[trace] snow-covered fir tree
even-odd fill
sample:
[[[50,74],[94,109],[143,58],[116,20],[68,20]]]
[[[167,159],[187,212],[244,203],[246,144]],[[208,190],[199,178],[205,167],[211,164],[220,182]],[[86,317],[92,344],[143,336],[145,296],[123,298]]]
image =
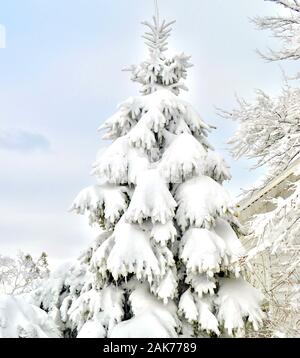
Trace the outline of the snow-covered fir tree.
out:
[[[118,111],[100,127],[106,131],[104,138],[112,141],[105,153],[98,158],[93,167],[93,173],[97,179],[97,184],[82,190],[73,203],[72,210],[79,214],[88,215],[91,225],[101,225],[103,232],[77,262],[51,278],[39,298],[41,306],[59,321],[65,336],[90,337],[199,337],[233,335],[241,335],[248,321],[257,330],[262,322],[263,314],[260,308],[261,294],[242,278],[240,268],[240,259],[246,255],[236,233],[239,227],[229,195],[222,185],[222,181],[231,179],[228,168],[223,160],[208,143],[207,136],[212,128],[202,120],[194,107],[179,97],[180,90],[186,89],[184,82],[191,59],[183,54],[167,57],[167,42],[173,22],[160,21],[157,13],[153,18],[153,22],[143,22],[147,29],[144,36],[149,52],[148,58],[140,64],[129,68],[132,74],[132,80],[141,86],[141,95],[129,98],[118,106]]]
[[[253,245],[249,259],[254,259],[263,254],[271,254],[272,262],[272,282],[266,288],[265,294],[269,303],[270,311],[266,334],[292,337],[299,336],[300,303],[300,288],[299,284],[300,274],[300,185],[299,181],[286,183],[285,193],[268,199],[272,201],[273,210],[261,213],[253,218],[249,225],[248,241]],[[253,188],[254,193],[278,177],[289,168],[293,168],[293,175],[297,177],[300,173],[297,164],[300,158],[300,91],[296,83],[292,84],[286,78],[280,96],[270,96],[263,91],[259,90],[255,101],[251,103],[244,100],[238,99],[238,107],[230,112],[223,112],[224,116],[237,122],[239,126],[230,142],[232,146],[232,151],[237,159],[244,156],[255,161],[255,167],[266,167],[266,174],[259,185]],[[254,20],[259,28],[271,30],[275,36],[281,40],[284,45],[278,50],[269,50],[269,53],[260,55],[265,59],[272,61],[300,59],[300,2],[296,0],[268,0],[274,2],[288,10],[285,14],[265,17],[259,17]],[[294,78],[300,78],[298,73]]]

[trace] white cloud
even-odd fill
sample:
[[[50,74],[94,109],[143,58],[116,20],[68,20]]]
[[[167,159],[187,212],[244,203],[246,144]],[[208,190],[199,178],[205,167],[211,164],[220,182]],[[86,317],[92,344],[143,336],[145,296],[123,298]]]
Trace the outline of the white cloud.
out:
[[[36,133],[29,131],[21,129],[12,129],[10,130],[0,130],[0,149],[6,150],[19,151],[23,153],[26,152],[37,151],[35,150],[48,151],[50,148],[50,142],[47,137],[39,133]]]

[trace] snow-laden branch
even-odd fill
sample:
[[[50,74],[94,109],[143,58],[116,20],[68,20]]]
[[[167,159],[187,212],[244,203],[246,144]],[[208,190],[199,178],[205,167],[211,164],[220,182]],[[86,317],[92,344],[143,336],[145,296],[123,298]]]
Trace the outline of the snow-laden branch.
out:
[[[292,60],[300,60],[300,6],[298,1],[292,0],[267,0],[282,6],[290,11],[290,13],[283,15],[259,17],[254,18],[253,20],[260,29],[269,30],[273,33],[273,36],[281,40],[283,44],[280,50],[269,49],[268,53],[258,52],[262,57],[268,61],[276,61],[289,59]]]
[[[278,4],[282,5],[288,9],[298,12],[300,12],[300,5],[298,0],[266,0],[269,1],[274,2]]]
[[[16,258],[9,257],[0,255],[0,293],[13,294],[18,294],[32,290],[38,283],[42,279],[48,276],[49,272],[48,267],[47,256],[44,252],[37,260],[33,259],[31,255],[19,252]]]
[[[238,107],[230,112],[222,111],[221,116],[237,121],[239,126],[234,135],[229,141],[233,155],[237,158],[244,156],[255,161],[255,167],[264,166],[268,166],[270,175],[274,177],[290,166],[293,161],[300,157],[300,90],[289,86],[283,88],[281,96],[277,98],[272,98],[262,91],[258,91],[256,99],[254,103],[248,103],[243,100],[238,100]]]

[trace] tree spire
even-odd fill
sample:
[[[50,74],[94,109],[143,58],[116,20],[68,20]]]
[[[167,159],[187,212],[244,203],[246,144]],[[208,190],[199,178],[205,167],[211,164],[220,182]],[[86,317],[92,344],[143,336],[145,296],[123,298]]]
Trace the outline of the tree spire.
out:
[[[148,29],[142,37],[146,40],[145,43],[149,48],[151,54],[152,53],[158,55],[167,50],[167,46],[168,44],[167,40],[172,30],[171,25],[176,22],[175,20],[167,23],[164,19],[160,24],[159,12],[158,1],[154,0],[154,7],[153,24],[147,21],[142,22]]]
[[[158,24],[159,22],[159,13],[158,0],[154,0],[155,12],[155,16],[157,20]]]
[[[187,69],[193,65],[189,63],[190,57],[182,54],[167,57],[165,53],[168,49],[168,39],[172,30],[171,24],[172,26],[176,21],[167,22],[166,20],[160,20],[158,0],[154,0],[154,14],[152,18],[153,22],[145,21],[141,23],[147,27],[146,33],[142,36],[145,40],[145,43],[149,49],[150,55],[147,59],[138,65],[134,65],[124,69],[126,71],[130,71],[132,74],[132,81],[140,83],[142,86],[141,94],[147,95],[161,89],[167,89],[178,95],[181,90],[188,90],[184,83],[187,76]]]

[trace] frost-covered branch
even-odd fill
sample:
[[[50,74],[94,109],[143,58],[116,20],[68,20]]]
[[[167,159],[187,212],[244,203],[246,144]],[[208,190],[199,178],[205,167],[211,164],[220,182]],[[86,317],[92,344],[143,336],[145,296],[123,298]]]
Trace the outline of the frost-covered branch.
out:
[[[264,262],[263,257],[271,257],[272,267],[261,267],[260,270],[271,270],[272,274],[269,280],[270,286],[260,281],[259,285],[264,288],[264,294],[268,300],[270,320],[266,323],[267,330],[266,335],[282,334],[292,337],[297,336],[298,327],[290,325],[294,314],[300,316],[299,299],[300,257],[299,244],[300,221],[299,200],[299,184],[292,185],[287,183],[283,197],[289,191],[294,193],[287,198],[273,198],[272,203],[276,209],[252,218],[250,229],[247,241],[251,242],[252,249],[245,262]],[[296,166],[295,161],[300,158],[300,90],[286,85],[280,97],[272,98],[259,90],[255,103],[248,103],[243,100],[238,100],[239,108],[230,112],[223,112],[223,116],[236,120],[239,124],[238,128],[230,142],[232,146],[232,151],[236,158],[244,156],[255,161],[257,166],[265,166],[267,174],[266,179],[259,187],[265,186],[270,180],[274,179],[292,165]],[[295,171],[294,176],[298,177],[299,173]],[[255,280],[260,280],[256,276]]]
[[[300,5],[298,0],[266,0],[269,1],[274,2],[278,4],[282,5],[288,9],[298,12],[300,12]]]
[[[36,260],[33,259],[31,255],[20,252],[16,258],[12,258],[5,256],[0,256],[0,292],[8,294],[18,294],[32,290],[38,282],[38,280],[42,279],[48,276],[49,272],[48,268],[47,255],[44,253]]]
[[[296,60],[300,59],[300,6],[298,1],[292,0],[266,0],[271,1],[291,11],[285,15],[258,17],[252,20],[255,22],[259,29],[270,30],[273,34],[273,36],[281,40],[283,44],[282,48],[278,50],[269,49],[269,53],[263,53],[259,51],[259,54],[265,59],[269,61],[276,61],[289,59],[292,60]]]
[[[264,195],[265,202],[273,205],[257,209],[263,211],[254,217],[248,217],[249,223],[249,232],[245,239],[252,248],[245,259],[245,264],[253,263],[254,269],[251,278],[262,287],[268,302],[268,317],[265,328],[260,334],[268,336],[289,337],[299,336],[299,321],[295,318],[300,317],[300,308],[299,304],[300,294],[300,253],[299,249],[300,215],[299,203],[300,185],[297,181],[299,176],[300,140],[300,90],[291,86],[286,80],[280,96],[272,97],[259,90],[255,101],[251,103],[239,98],[237,108],[231,111],[222,111],[221,115],[226,118],[230,118],[237,122],[239,126],[230,142],[233,155],[237,158],[244,156],[256,162],[254,167],[264,166],[266,170],[265,180],[255,188],[252,192],[248,192],[249,198],[256,191],[280,179],[283,172],[292,178],[280,183],[281,190],[272,190]],[[272,61],[289,59],[300,60],[300,2],[296,0],[269,0],[290,11],[283,15],[263,17],[257,17],[254,21],[260,29],[272,31],[273,35],[282,42],[282,47],[278,50],[271,49],[268,54],[262,54],[263,58]]]
[[[257,260],[264,255],[268,255],[272,260],[272,266],[270,269],[272,273],[268,287],[265,287],[265,294],[268,299],[270,310],[269,314],[271,319],[268,323],[268,328],[273,335],[280,332],[286,336],[293,337],[299,337],[299,327],[295,321],[294,317],[300,317],[300,311],[299,303],[300,295],[300,243],[299,239],[300,225],[300,208],[299,203],[300,185],[297,183],[295,191],[291,196],[286,199],[278,198],[277,201],[276,209],[268,213],[257,215],[251,223],[250,230],[253,234],[250,234],[253,248],[250,252],[249,261]]]
[[[299,158],[300,152],[300,90],[286,85],[283,89],[281,96],[273,98],[269,96],[263,91],[257,91],[257,96],[254,103],[249,103],[244,100],[238,100],[238,107],[230,112],[222,111],[221,115],[226,118],[231,119],[237,122],[239,126],[234,135],[229,142],[233,156],[238,159],[244,156],[255,161],[255,167],[264,166],[268,165],[270,177],[274,177],[290,166],[292,162]]]

